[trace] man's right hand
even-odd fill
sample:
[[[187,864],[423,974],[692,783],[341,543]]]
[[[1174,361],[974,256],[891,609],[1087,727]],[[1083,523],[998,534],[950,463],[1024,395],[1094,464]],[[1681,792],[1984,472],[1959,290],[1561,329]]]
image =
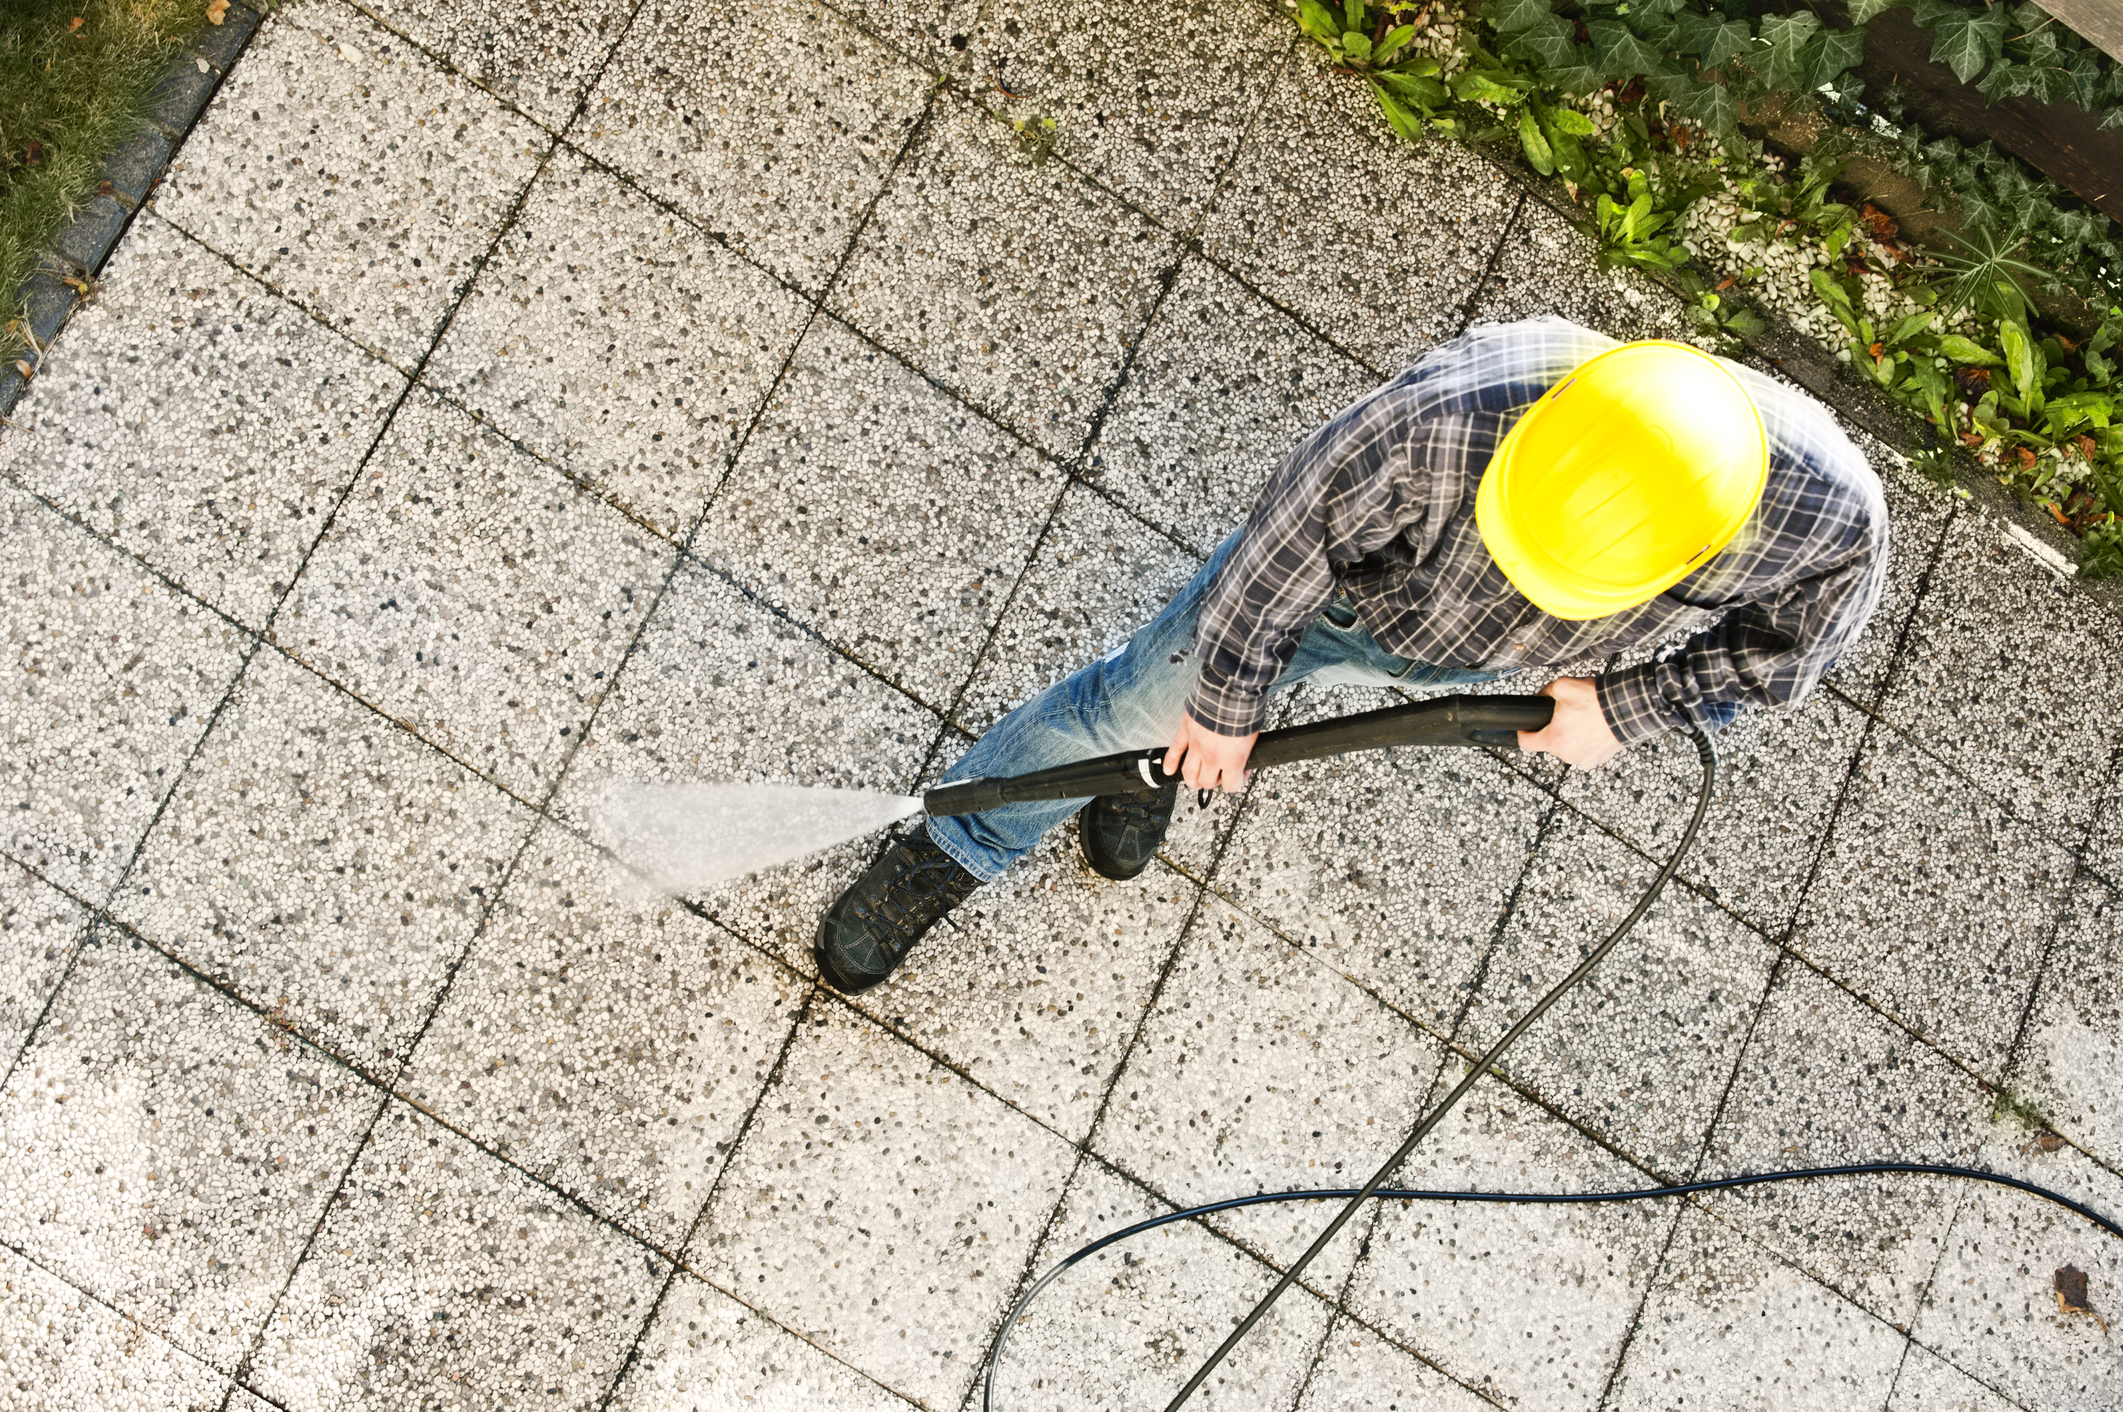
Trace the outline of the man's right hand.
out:
[[[1235,794],[1243,790],[1247,780],[1245,766],[1257,737],[1257,732],[1240,737],[1217,734],[1199,725],[1183,712],[1182,720],[1164,755],[1161,769],[1167,777],[1178,772],[1189,787],[1198,790],[1220,789]]]

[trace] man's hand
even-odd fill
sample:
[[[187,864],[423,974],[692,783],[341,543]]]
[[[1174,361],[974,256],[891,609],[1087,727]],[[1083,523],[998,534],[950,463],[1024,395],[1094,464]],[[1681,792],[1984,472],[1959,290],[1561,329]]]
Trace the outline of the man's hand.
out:
[[[1161,768],[1165,776],[1180,773],[1189,787],[1198,790],[1217,789],[1236,794],[1244,789],[1247,777],[1244,767],[1257,738],[1257,732],[1240,737],[1221,735],[1203,728],[1185,713],[1172,740],[1166,748]]]
[[[1599,703],[1596,682],[1580,678],[1556,678],[1540,691],[1557,703],[1550,724],[1539,732],[1518,732],[1518,741],[1522,751],[1547,753],[1578,769],[1598,768],[1623,748],[1607,723]]]

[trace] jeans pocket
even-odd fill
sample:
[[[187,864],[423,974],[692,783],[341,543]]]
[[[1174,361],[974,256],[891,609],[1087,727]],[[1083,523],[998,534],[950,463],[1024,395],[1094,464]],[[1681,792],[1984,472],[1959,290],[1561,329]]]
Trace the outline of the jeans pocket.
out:
[[[1329,625],[1340,632],[1347,632],[1357,627],[1359,622],[1358,615],[1353,606],[1345,596],[1339,596],[1320,614]]]

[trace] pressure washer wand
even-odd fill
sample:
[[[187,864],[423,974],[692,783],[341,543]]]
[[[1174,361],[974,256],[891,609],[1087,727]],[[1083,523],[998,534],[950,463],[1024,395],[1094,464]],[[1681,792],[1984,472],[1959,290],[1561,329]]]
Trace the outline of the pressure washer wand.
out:
[[[1451,696],[1260,733],[1248,765],[1257,768],[1389,747],[1484,746],[1516,750],[1518,732],[1543,730],[1552,718],[1554,700],[1541,695]],[[975,813],[1009,804],[1125,794],[1157,794],[1169,781],[1162,771],[1163,747],[1092,758],[1014,777],[969,779],[936,786],[923,795],[924,812],[933,817]]]

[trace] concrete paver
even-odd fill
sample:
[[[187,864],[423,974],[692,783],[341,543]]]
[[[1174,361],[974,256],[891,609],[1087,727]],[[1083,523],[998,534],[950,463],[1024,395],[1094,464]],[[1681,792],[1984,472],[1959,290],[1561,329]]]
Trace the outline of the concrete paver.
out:
[[[2082,876],[2072,890],[2054,939],[2043,980],[2027,1018],[2026,1027],[2007,1082],[2010,1090],[2025,1095],[2057,1130],[2093,1152],[2108,1154],[2123,1148],[2123,1115],[2111,1077],[2123,1061],[2123,977],[2118,974],[2118,899],[2114,888],[2091,876]]]
[[[419,43],[465,77],[485,87],[550,129],[561,130],[573,115],[587,87],[623,33],[635,7],[631,0],[590,0],[561,7],[532,0],[352,0],[365,14]]]
[[[111,1412],[210,1412],[221,1407],[228,1385],[223,1375],[10,1250],[0,1250],[0,1346],[7,1349],[4,1377],[0,1377],[0,1407],[16,1412],[57,1405],[93,1407]]]
[[[89,923],[85,907],[11,860],[0,861],[0,1066],[0,1073],[11,1067],[85,934]]]

